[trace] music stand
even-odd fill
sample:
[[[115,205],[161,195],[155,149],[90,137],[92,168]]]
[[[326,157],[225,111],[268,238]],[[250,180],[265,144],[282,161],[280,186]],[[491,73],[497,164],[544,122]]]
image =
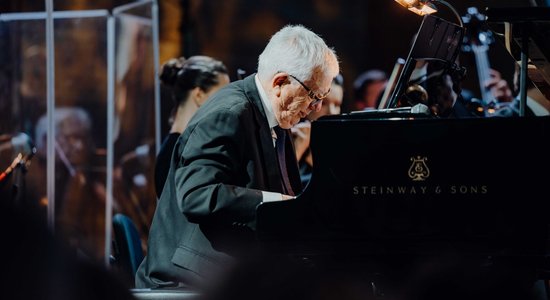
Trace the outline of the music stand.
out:
[[[416,61],[420,59],[433,59],[445,61],[451,64],[455,62],[464,33],[464,28],[458,25],[431,15],[426,15],[415,38],[401,73],[395,84],[391,82],[387,86],[396,86],[388,99],[382,99],[382,103],[385,103],[387,108],[395,107],[399,98],[406,88],[410,77],[415,67]]]

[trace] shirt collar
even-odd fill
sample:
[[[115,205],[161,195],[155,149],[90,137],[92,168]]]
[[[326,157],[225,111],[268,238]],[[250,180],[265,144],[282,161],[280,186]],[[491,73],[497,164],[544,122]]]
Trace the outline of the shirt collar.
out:
[[[255,76],[255,83],[261,99],[264,110],[265,111],[268,122],[270,128],[272,128],[278,125],[278,123],[274,113],[273,110],[272,104],[264,90],[259,79],[257,73]]]

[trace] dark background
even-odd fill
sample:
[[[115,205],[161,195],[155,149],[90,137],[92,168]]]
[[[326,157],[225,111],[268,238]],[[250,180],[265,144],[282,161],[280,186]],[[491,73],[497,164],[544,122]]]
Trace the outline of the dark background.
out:
[[[341,62],[341,70],[345,80],[344,111],[347,111],[353,96],[352,83],[359,74],[368,69],[377,68],[390,73],[398,57],[406,58],[414,34],[420,26],[422,18],[408,11],[392,0],[340,0],[267,0],[263,1],[243,0],[159,0],[160,12],[161,63],[174,56],[209,55],[222,60],[229,68],[231,79],[235,81],[238,67],[249,73],[255,72],[258,57],[271,35],[286,24],[302,24],[319,34],[326,40],[327,44],[335,49]],[[67,0],[61,1],[54,1],[54,10],[95,9],[111,9],[116,6],[132,2],[112,0]],[[533,0],[464,0],[450,2],[462,16],[468,7],[475,6],[481,11],[488,7],[509,7],[530,5]],[[489,52],[491,66],[502,72],[505,79],[512,85],[513,62],[500,43],[496,42]],[[44,1],[20,0],[22,1],[1,1],[0,6],[0,13],[35,11],[44,10]],[[470,53],[460,54],[460,61],[468,68],[468,74],[463,85],[477,94],[478,88],[474,60]],[[438,5],[439,12],[435,15],[455,23],[457,19],[446,6]],[[163,99],[163,107],[170,107],[171,103]]]

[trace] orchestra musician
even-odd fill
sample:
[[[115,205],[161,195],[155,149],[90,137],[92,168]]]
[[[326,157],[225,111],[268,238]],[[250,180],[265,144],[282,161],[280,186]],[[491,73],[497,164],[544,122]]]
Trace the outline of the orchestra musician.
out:
[[[171,125],[170,133],[165,139],[157,156],[155,168],[155,186],[157,197],[160,197],[168,172],[170,165],[170,156],[179,136],[185,129],[191,118],[202,104],[215,92],[230,82],[226,66],[222,62],[207,56],[193,56],[186,59],[183,57],[171,59],[162,66],[160,77],[162,84],[171,89],[172,97],[175,104],[170,121]]]

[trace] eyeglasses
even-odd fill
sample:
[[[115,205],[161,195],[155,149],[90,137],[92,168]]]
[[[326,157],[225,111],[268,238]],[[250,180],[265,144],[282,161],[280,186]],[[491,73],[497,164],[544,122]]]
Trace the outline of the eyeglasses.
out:
[[[308,87],[301,81],[297,78],[294,76],[290,74],[288,74],[288,75],[302,85],[303,88],[308,92],[308,96],[312,99],[315,100],[308,105],[311,107],[313,107],[324,100],[328,95],[330,92],[330,88],[325,94],[321,95],[317,95]]]

